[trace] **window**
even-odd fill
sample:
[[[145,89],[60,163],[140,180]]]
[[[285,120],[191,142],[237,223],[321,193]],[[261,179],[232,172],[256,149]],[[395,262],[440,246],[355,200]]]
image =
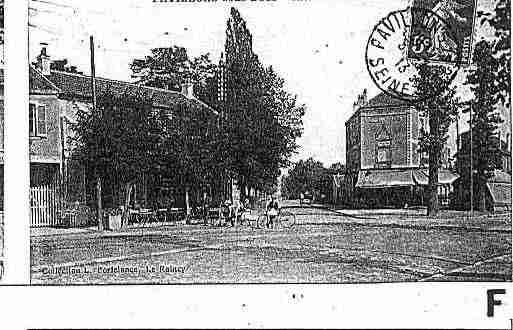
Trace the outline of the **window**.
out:
[[[43,137],[47,135],[47,126],[46,119],[47,115],[46,110],[46,106],[34,103],[29,103],[29,136],[36,136]]]
[[[380,168],[386,167],[390,167],[391,163],[391,162],[390,140],[386,141],[381,141],[377,142],[376,153],[376,166]]]

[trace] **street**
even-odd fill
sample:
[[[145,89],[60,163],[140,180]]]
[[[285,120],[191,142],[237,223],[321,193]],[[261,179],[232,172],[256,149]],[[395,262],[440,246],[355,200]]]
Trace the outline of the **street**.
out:
[[[511,216],[478,219],[456,218],[452,215],[446,218],[428,219],[407,215],[388,214],[358,215],[322,208],[296,206],[287,209],[297,215],[297,225],[287,229],[259,229],[242,226],[234,228],[215,228],[199,225],[132,228],[117,232],[100,233],[93,229],[62,234],[33,235],[31,242],[32,284],[153,283],[357,283],[423,281],[511,281]]]

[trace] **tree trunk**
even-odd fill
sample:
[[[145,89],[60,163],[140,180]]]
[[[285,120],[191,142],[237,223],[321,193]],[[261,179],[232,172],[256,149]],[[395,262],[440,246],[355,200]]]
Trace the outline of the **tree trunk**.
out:
[[[129,182],[125,184],[125,198],[123,206],[122,223],[122,227],[126,227],[128,223],[128,221],[130,201],[131,192],[134,185],[133,182]]]
[[[438,165],[439,161],[439,153],[435,152],[431,152],[429,156],[429,174],[427,192],[427,216],[434,216],[438,215],[440,207],[439,208],[438,191],[438,177],[439,169]]]
[[[185,198],[186,216],[186,224],[189,224],[190,220],[191,211],[189,197],[189,188],[187,185],[185,188]]]
[[[477,198],[477,203],[476,208],[477,210],[482,212],[486,211],[486,179],[484,179],[482,175],[479,175],[478,181]]]
[[[104,228],[103,210],[102,207],[102,186],[101,177],[97,175],[96,184],[97,203],[98,229],[103,232]]]

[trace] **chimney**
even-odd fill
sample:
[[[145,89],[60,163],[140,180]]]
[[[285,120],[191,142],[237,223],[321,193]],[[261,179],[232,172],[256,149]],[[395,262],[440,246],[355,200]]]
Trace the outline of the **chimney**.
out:
[[[188,81],[187,81],[181,84],[181,93],[185,95],[186,97],[190,99],[195,98],[194,95],[194,86],[192,82]]]
[[[43,75],[48,76],[51,74],[50,69],[50,61],[51,63],[50,57],[47,53],[47,44],[45,43],[41,43],[42,48],[40,53],[37,58],[37,64],[38,68],[42,73]]]
[[[367,89],[364,89],[362,94],[359,94],[357,97],[357,101],[353,103],[353,111],[357,111],[360,107],[365,106],[365,105],[367,102]]]

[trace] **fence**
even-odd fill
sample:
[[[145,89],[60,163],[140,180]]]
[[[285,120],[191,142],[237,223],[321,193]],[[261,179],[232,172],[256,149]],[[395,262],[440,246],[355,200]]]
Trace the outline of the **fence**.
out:
[[[60,195],[58,187],[56,184],[48,184],[30,188],[31,218],[31,227],[57,226],[61,225],[60,212],[61,206]]]

